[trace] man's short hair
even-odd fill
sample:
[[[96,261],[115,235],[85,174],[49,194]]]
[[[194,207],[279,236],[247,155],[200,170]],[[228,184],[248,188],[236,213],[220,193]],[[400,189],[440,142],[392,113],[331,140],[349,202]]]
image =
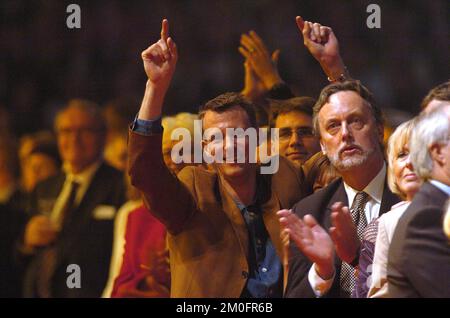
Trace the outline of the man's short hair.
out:
[[[101,132],[106,132],[107,127],[106,126],[106,121],[103,113],[100,107],[95,103],[91,101],[82,99],[73,99],[68,102],[66,106],[59,111],[58,112],[55,117],[54,124],[54,128],[57,132],[59,121],[61,117],[67,110],[72,109],[77,109],[82,111],[91,115],[96,123],[96,128]]]
[[[411,135],[411,139],[409,144],[410,148],[410,156],[414,169],[418,176],[424,180],[428,180],[431,176],[433,165],[433,160],[430,153],[430,147],[435,144],[442,144],[444,145],[450,142],[450,121],[449,123],[447,112],[445,107],[441,107],[432,110],[428,113],[423,113],[415,119],[415,125]]]
[[[306,96],[296,97],[284,100],[280,100],[270,99],[269,102],[271,115],[270,118],[270,123],[271,127],[275,127],[276,120],[279,115],[286,114],[292,112],[297,112],[302,113],[311,117],[313,116],[313,109],[315,102],[316,102],[314,98]]]
[[[254,105],[245,99],[240,93],[234,92],[227,92],[222,94],[200,106],[199,111],[199,118],[203,120],[204,116],[207,111],[211,111],[219,113],[222,113],[234,107],[241,107],[246,113],[248,117],[251,127],[258,128],[255,111],[254,109]]]
[[[424,110],[432,100],[446,101],[450,101],[450,79],[449,81],[442,83],[430,90],[426,96],[423,100],[421,104],[421,110]]]
[[[320,137],[319,123],[318,120],[318,115],[321,109],[328,101],[330,96],[336,93],[343,91],[353,91],[355,92],[368,103],[369,107],[370,108],[374,119],[377,124],[383,126],[384,122],[383,116],[381,110],[375,100],[372,93],[363,85],[357,80],[350,80],[342,82],[337,82],[330,84],[324,88],[321,92],[317,101],[313,109],[313,123],[315,134]]]

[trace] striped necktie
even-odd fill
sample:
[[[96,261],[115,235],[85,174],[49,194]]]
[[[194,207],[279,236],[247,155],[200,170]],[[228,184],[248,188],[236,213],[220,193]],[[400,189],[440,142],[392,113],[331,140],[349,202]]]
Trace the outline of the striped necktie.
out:
[[[364,192],[358,192],[355,197],[352,206],[350,210],[352,218],[357,230],[358,239],[362,240],[365,229],[367,225],[367,220],[365,214],[365,206],[369,199],[369,195]],[[341,288],[343,291],[343,296],[350,297],[355,287],[356,283],[355,269],[349,264],[342,261],[340,278]]]

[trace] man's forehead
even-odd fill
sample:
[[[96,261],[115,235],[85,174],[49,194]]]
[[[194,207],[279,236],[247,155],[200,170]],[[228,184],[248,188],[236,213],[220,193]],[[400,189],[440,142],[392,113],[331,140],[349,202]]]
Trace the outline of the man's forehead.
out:
[[[350,91],[341,91],[330,96],[327,103],[326,102],[319,112],[319,116],[325,119],[329,118],[331,116],[337,116],[355,114],[357,113],[362,114],[367,114],[371,112],[369,104],[360,96],[356,92]]]
[[[309,115],[305,113],[298,111],[289,111],[291,112],[282,113],[278,115],[275,121],[275,127],[277,128],[288,127],[312,127],[312,117]]]
[[[249,118],[246,112],[242,107],[238,106],[233,107],[228,109],[222,112],[216,112],[212,110],[207,110],[203,118],[203,124],[206,128],[221,127],[227,126],[228,127],[235,127],[250,126]]]
[[[450,109],[450,103],[449,101],[445,101],[434,99],[431,101],[430,101],[424,111],[427,113],[431,112],[431,111],[440,107],[445,107],[449,109]]]
[[[69,126],[83,124],[84,126],[95,125],[95,116],[87,111],[75,108],[71,108],[66,110],[61,113],[58,119],[58,124],[61,125]]]

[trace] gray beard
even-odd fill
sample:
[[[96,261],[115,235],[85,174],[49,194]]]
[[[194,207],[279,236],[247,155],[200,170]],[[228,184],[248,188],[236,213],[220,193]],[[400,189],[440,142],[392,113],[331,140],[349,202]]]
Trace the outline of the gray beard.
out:
[[[339,171],[347,171],[353,168],[358,167],[362,165],[367,161],[371,154],[373,154],[375,150],[376,149],[372,148],[360,154],[355,155],[351,157],[347,157],[341,160],[339,157],[339,153],[338,152],[330,156],[328,153],[328,157],[332,165]]]

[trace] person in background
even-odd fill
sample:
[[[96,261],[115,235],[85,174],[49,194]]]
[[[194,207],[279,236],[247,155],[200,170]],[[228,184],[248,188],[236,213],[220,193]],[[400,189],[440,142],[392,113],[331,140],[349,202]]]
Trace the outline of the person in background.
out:
[[[415,172],[424,181],[410,205],[399,220],[392,238],[388,254],[387,275],[389,296],[394,298],[413,297],[429,297],[450,298],[450,290],[449,279],[450,275],[450,245],[442,227],[442,221],[444,217],[444,206],[450,195],[450,104],[435,107],[421,114],[416,121],[409,144],[411,161]]]
[[[399,219],[407,208],[421,185],[421,181],[415,173],[412,166],[410,159],[408,142],[415,123],[411,120],[400,125],[391,136],[389,140],[387,149],[388,171],[387,175],[388,179],[388,185],[392,192],[400,196],[404,201],[398,203],[391,208],[391,210],[369,224],[367,228],[362,244],[359,265],[359,269],[355,296],[359,298],[372,297],[384,297],[388,296],[387,276],[387,259],[389,248],[396,225]],[[371,280],[367,279],[371,274]]]
[[[450,105],[450,80],[441,84],[440,84],[429,91],[427,95],[423,100],[421,104],[421,108],[423,112],[429,112],[434,109],[441,106]]]
[[[22,227],[25,222],[25,215],[24,211],[19,209],[18,200],[18,163],[16,146],[10,135],[2,135],[0,138],[0,256],[0,298],[21,297],[21,281],[24,269],[15,262],[15,258],[14,249],[16,245],[16,241],[20,236]]]
[[[305,191],[314,193],[326,187],[335,180],[339,178],[339,174],[327,157],[321,151],[313,156],[302,166],[305,176]]]
[[[19,189],[19,184],[18,180],[19,174],[19,167],[17,155],[17,148],[14,141],[9,138],[11,137],[0,136],[0,204],[7,205],[14,202],[14,197]]]
[[[19,152],[21,171],[21,188],[24,193],[30,193],[35,189],[36,184],[50,177],[55,175],[60,171],[62,162],[58,151],[55,136],[49,131],[40,131],[36,133],[23,136],[20,141]]]
[[[83,297],[99,297],[106,283],[112,247],[113,223],[117,208],[123,204],[125,199],[124,183],[120,172],[104,163],[103,154],[106,136],[106,124],[98,106],[90,101],[76,99],[70,101],[55,117],[55,131],[57,136],[58,150],[63,162],[63,172],[38,184],[31,195],[31,203],[27,221],[19,245],[19,251],[22,261],[27,267],[24,285],[24,296],[29,297],[58,297],[62,298]],[[71,288],[67,283],[69,264],[76,264],[82,273],[81,288]]]
[[[315,99],[308,97],[295,97],[285,100],[271,100],[271,127],[279,128],[279,153],[286,158],[299,167],[315,154],[320,151],[320,146],[319,141],[313,130],[312,117],[312,110],[315,103]]]
[[[122,171],[126,171],[127,159],[127,135],[126,131],[111,133],[109,134],[107,144],[105,145],[104,156],[106,162],[118,170]]]
[[[131,98],[122,97],[108,102],[103,108],[103,115],[105,119],[107,128],[106,141],[104,152],[105,161],[113,167],[121,171],[126,171],[127,155],[127,136],[128,126],[135,116],[136,115],[129,110],[133,109],[137,106],[138,102]]]
[[[450,198],[447,202],[446,207],[446,211],[443,224],[444,231],[448,238],[450,239]]]
[[[163,132],[162,147],[163,158],[166,165],[174,174],[178,174],[187,164],[183,163],[185,162],[175,163],[172,159],[172,149],[174,145],[182,140],[172,140],[171,135],[174,130],[178,128],[182,128],[188,130],[191,136],[194,136],[194,121],[198,119],[198,115],[184,112],[183,112],[173,116],[166,116],[162,118],[162,126],[164,130]],[[192,144],[190,149],[194,149]],[[179,155],[178,153],[173,155]],[[193,137],[192,140],[193,143]]]
[[[116,218],[115,223],[113,255],[111,260],[110,277],[102,297],[168,297],[170,289],[170,275],[167,250],[165,246],[165,228],[158,220],[154,218],[143,204],[139,191],[130,184],[129,176],[127,179],[127,196],[129,201],[121,207]],[[174,116],[167,116],[162,119],[162,125],[164,129],[162,147],[165,165],[176,175],[185,165],[184,163],[175,164],[172,159],[171,152],[172,148],[178,141],[170,139],[172,131],[177,128],[186,128],[193,136],[194,128],[194,122],[199,116],[187,113],[180,113]]]

